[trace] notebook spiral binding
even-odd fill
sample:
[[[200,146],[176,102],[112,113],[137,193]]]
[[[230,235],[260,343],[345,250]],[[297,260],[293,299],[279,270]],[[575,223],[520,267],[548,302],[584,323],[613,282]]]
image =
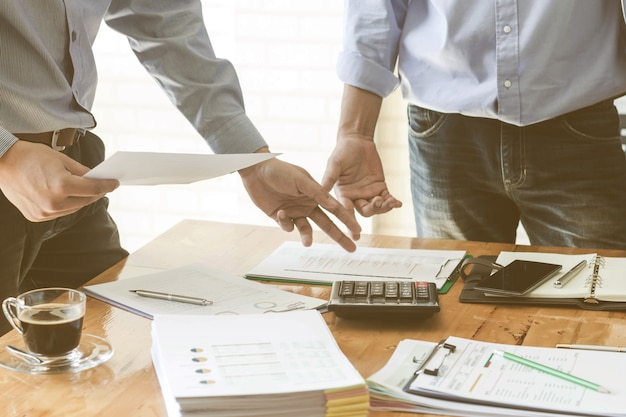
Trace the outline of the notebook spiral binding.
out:
[[[589,294],[584,300],[585,303],[594,304],[598,304],[599,300],[595,297],[596,288],[602,287],[602,277],[600,274],[600,268],[604,267],[605,261],[602,256],[595,256],[592,264],[593,268],[593,271],[585,281],[585,286],[589,286]]]

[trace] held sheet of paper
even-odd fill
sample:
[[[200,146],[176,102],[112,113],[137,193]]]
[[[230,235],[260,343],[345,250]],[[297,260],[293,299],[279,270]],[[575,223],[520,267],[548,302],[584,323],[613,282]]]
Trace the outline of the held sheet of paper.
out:
[[[391,279],[435,282],[438,289],[442,287],[465,255],[465,251],[457,250],[398,249],[369,247],[358,247],[356,252],[350,254],[334,244],[315,244],[307,248],[296,242],[289,241],[284,243],[265,259],[245,275],[249,278],[258,278],[272,280],[299,281],[313,283],[330,283],[341,280],[370,280]]]
[[[504,345],[451,337],[446,341],[456,346],[456,351],[448,355],[440,367],[438,376],[421,374],[411,383],[410,390],[422,395],[434,395],[439,398],[453,400],[448,404],[452,407],[458,406],[457,401],[468,401],[518,409],[530,408],[546,412],[566,412],[570,415],[626,416],[626,390],[622,379],[626,372],[626,362],[620,352],[605,352]],[[607,387],[610,393],[597,392],[492,354],[495,349],[503,350]],[[533,412],[527,415],[538,415]]]
[[[85,178],[102,179],[118,179],[121,185],[187,184],[228,174],[275,157],[280,154],[264,153],[234,154],[198,154],[118,151],[84,175]]]

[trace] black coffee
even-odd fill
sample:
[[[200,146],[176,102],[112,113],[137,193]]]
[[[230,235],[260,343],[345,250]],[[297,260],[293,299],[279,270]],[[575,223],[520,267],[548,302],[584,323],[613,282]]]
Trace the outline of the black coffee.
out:
[[[44,311],[23,311],[19,318],[22,324],[24,340],[28,350],[39,355],[50,356],[58,356],[66,354],[78,346],[80,342],[81,332],[83,321],[83,316],[67,307],[60,305],[48,305]]]

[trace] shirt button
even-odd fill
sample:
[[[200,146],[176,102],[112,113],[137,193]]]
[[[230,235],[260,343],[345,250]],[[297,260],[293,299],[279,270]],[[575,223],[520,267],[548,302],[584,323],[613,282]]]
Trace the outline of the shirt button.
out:
[[[77,34],[74,30],[73,32],[72,30],[71,37],[72,42],[75,42],[77,38]]]
[[[510,88],[512,84],[513,83],[509,80],[505,80],[503,84],[506,88]]]
[[[511,26],[507,25],[506,24],[503,28],[504,33],[510,33],[512,29]]]

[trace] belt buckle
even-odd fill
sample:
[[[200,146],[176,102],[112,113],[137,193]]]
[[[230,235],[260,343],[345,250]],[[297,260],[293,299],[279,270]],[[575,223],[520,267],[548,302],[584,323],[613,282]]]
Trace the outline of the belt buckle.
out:
[[[52,132],[51,147],[53,149],[58,151],[62,151],[66,148],[63,146],[57,145],[57,142],[61,134],[61,130],[60,129]]]

